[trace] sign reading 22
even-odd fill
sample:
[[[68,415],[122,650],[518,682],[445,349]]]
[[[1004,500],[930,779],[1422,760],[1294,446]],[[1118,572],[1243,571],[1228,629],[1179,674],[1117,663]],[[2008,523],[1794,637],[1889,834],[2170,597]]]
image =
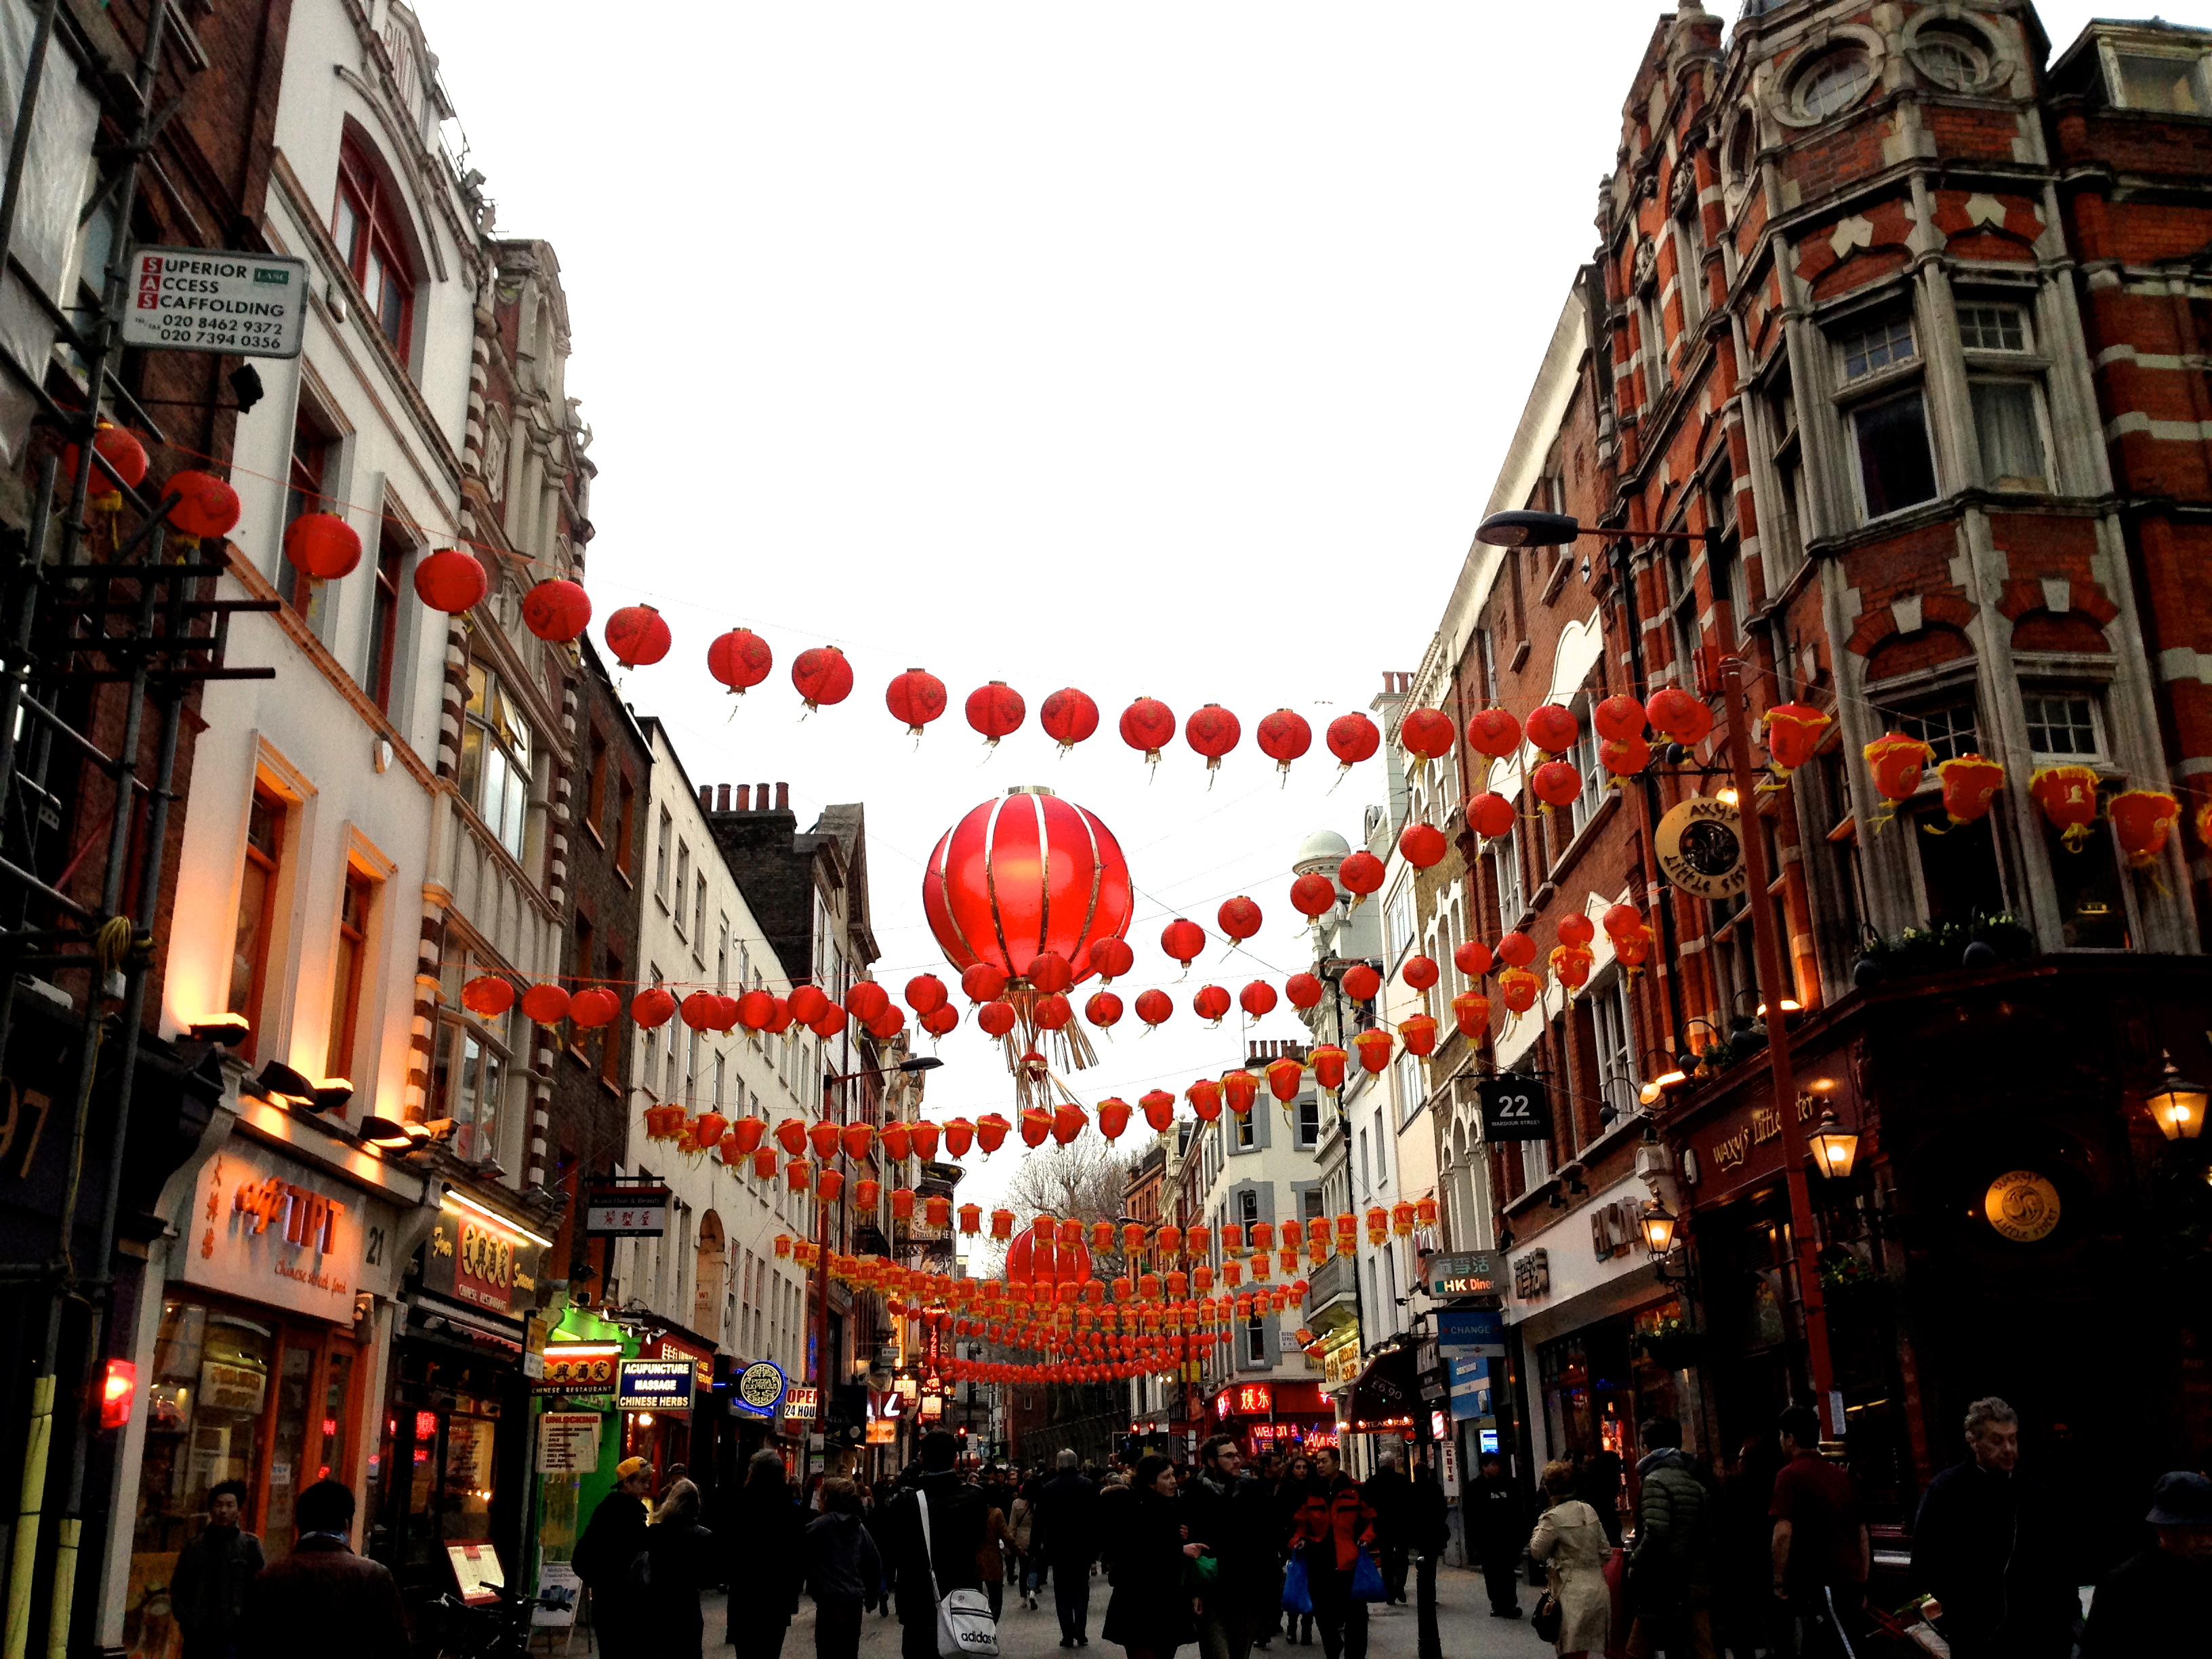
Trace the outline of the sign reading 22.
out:
[[[1509,1074],[1479,1079],[1478,1090],[1486,1139],[1492,1141],[1546,1139],[1551,1136],[1552,1122],[1547,1091],[1541,1080],[1533,1077]]]

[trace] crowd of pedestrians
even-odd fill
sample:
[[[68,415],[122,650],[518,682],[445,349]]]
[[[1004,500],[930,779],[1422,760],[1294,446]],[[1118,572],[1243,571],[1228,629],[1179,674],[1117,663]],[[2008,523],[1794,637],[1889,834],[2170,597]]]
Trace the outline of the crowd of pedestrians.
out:
[[[587,1590],[589,1621],[604,1659],[677,1659],[704,1654],[703,1589],[730,1585],[725,1637],[740,1659],[779,1659],[802,1594],[813,1601],[815,1659],[856,1659],[867,1613],[900,1620],[902,1659],[950,1659],[1004,1614],[1007,1594],[1032,1611],[1048,1584],[1063,1650],[1089,1647],[1093,1575],[1103,1571],[1109,1593],[1099,1635],[1134,1659],[1165,1659],[1194,1644],[1203,1659],[1249,1659],[1255,1650],[1320,1644],[1324,1659],[1367,1659],[1370,1606],[1406,1601],[1412,1575],[1419,1659],[1445,1659],[1436,1619],[1436,1571],[1452,1535],[1449,1504],[1433,1468],[1384,1455],[1364,1482],[1352,1479],[1331,1446],[1248,1462],[1233,1437],[1207,1440],[1191,1465],[1154,1454],[1097,1468],[1062,1449],[1049,1470],[960,1469],[953,1436],[931,1431],[908,1470],[870,1490],[836,1476],[803,1494],[770,1450],[754,1455],[714,1534],[691,1480],[627,1458],[574,1543],[571,1565]],[[1481,1571],[1492,1617],[1523,1619],[1565,1659],[1757,1659],[1899,1651],[1894,1619],[1868,1606],[1872,1540],[1851,1474],[1821,1452],[1817,1417],[1795,1407],[1717,1477],[1663,1416],[1639,1425],[1632,1513],[1620,1460],[1547,1464],[1534,1504],[1492,1455],[1460,1496],[1466,1558]],[[2151,1493],[2148,1545],[2100,1581],[2083,1617],[2064,1517],[2021,1454],[2017,1415],[2000,1399],[1976,1401],[1964,1420],[1966,1455],[1925,1488],[1911,1532],[1914,1607],[1959,1659],[2099,1659],[2212,1652],[2212,1481],[2200,1470],[2168,1473]],[[351,1551],[355,1494],[327,1480],[301,1493],[292,1546],[274,1565],[240,1522],[243,1490],[228,1481],[210,1491],[208,1524],[180,1551],[171,1592],[185,1659],[260,1659],[307,1648],[332,1659],[404,1659],[410,1623],[391,1571]]]

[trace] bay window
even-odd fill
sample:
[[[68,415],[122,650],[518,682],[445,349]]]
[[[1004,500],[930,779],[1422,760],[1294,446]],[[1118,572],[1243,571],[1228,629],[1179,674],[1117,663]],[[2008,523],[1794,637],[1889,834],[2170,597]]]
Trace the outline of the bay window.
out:
[[[495,672],[473,664],[468,674],[469,696],[465,715],[459,780],[460,792],[501,845],[519,860],[524,856],[532,779],[532,746],[529,726],[514,708]]]

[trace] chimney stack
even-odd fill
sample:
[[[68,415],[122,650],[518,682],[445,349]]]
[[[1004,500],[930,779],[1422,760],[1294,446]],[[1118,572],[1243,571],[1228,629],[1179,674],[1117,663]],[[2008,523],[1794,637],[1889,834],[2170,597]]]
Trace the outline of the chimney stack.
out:
[[[714,810],[713,804],[714,786],[700,786],[699,793],[699,803],[702,812],[710,812]]]
[[[730,785],[724,783],[718,787],[718,805],[716,810],[726,812],[731,810],[732,790]]]
[[[771,799],[769,785],[763,781],[756,786],[757,810],[763,811],[769,810]]]
[[[750,811],[750,787],[747,785],[736,786],[735,810],[740,813]]]
[[[776,786],[775,807],[778,811],[788,811],[788,782],[780,782]]]

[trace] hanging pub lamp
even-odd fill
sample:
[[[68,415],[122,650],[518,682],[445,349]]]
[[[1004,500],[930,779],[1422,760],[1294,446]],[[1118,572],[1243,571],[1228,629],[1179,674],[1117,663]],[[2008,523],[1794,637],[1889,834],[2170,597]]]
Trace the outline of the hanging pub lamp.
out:
[[[1858,1149],[1859,1137],[1856,1132],[1845,1128],[1831,1109],[1807,1139],[1808,1148],[1816,1165],[1824,1176],[1838,1180],[1847,1178],[1851,1173]]]
[[[2194,1139],[2202,1135],[2209,1094],[2204,1085],[2183,1079],[2172,1062],[2169,1053],[2161,1053],[2165,1066],[2159,1087],[2146,1097],[2146,1106],[2162,1133],[2168,1140]]]

